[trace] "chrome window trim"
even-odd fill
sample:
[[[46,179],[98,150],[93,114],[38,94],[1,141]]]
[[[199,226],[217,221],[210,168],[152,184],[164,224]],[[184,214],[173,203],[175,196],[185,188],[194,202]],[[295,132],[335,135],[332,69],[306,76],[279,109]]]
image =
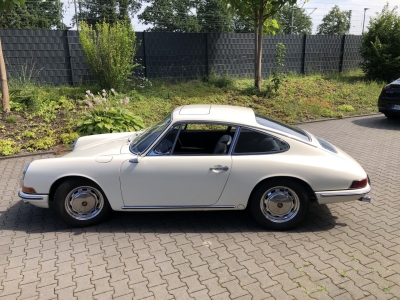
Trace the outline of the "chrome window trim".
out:
[[[242,126],[238,126],[233,139],[231,143],[231,146],[229,150],[228,155],[231,155],[232,157],[233,149],[236,147],[236,143],[240,133]]]
[[[253,130],[262,132],[262,133],[271,135],[275,137],[273,134],[278,134],[284,137],[286,137],[305,144],[313,147],[318,149],[318,145],[314,144],[313,140],[309,142],[288,134],[258,124],[259,126],[246,125],[235,123],[231,123],[232,126],[236,126],[238,128],[244,127]],[[140,153],[140,157],[147,156],[158,142],[160,139],[164,138],[165,133],[170,128],[176,125],[180,124],[180,125],[189,123],[196,124],[209,124],[209,123],[226,125],[226,123],[221,121],[199,120],[182,120],[175,123],[171,122],[170,127],[165,130],[152,145],[148,148],[147,152]],[[259,155],[272,154],[274,153],[264,153],[260,154],[250,153],[246,153],[242,155]],[[287,141],[283,141],[288,144],[290,150],[290,145]],[[233,151],[231,155],[240,155],[242,154],[234,154]],[[276,153],[282,153],[280,152],[273,152]],[[281,138],[277,138],[281,140]],[[162,155],[165,156],[167,155]]]

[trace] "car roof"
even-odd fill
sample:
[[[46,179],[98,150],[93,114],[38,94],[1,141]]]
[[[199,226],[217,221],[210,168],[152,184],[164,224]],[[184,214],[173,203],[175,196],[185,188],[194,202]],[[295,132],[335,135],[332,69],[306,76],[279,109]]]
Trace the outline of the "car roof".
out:
[[[173,122],[186,121],[214,121],[232,124],[238,124],[254,126],[259,126],[256,120],[254,111],[250,108],[235,106],[225,105],[203,104],[199,104],[195,105],[188,105],[177,107],[172,113],[172,118]]]
[[[398,78],[398,79],[390,83],[390,85],[400,85],[400,78]]]

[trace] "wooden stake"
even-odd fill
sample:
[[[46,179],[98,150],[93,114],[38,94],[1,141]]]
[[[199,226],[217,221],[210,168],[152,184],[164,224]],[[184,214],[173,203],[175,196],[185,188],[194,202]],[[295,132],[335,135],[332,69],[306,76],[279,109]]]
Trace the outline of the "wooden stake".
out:
[[[0,75],[1,85],[2,99],[2,103],[3,111],[8,112],[6,113],[10,112],[10,107],[9,94],[7,78],[6,71],[5,63],[3,55],[3,51],[1,42],[1,38],[0,40]]]

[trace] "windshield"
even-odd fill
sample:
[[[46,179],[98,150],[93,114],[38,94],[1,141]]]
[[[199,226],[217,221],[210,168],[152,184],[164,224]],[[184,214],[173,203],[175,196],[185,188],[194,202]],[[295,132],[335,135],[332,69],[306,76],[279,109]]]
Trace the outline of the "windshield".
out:
[[[288,134],[295,136],[305,141],[310,141],[310,139],[308,135],[301,129],[297,127],[284,124],[277,121],[261,115],[257,114],[255,114],[257,123],[258,123],[266,127]]]
[[[131,151],[136,154],[138,154],[142,153],[147,150],[149,146],[153,143],[169,124],[171,120],[170,114],[166,117],[162,121],[155,125],[147,128],[140,132],[139,131],[140,136],[133,140],[130,146]]]

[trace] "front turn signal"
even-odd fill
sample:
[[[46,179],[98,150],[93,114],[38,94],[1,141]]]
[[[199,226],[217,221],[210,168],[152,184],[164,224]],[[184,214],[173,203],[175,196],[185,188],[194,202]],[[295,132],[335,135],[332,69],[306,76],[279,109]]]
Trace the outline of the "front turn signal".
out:
[[[36,192],[34,188],[22,186],[22,190],[24,193],[35,194],[36,194]]]

